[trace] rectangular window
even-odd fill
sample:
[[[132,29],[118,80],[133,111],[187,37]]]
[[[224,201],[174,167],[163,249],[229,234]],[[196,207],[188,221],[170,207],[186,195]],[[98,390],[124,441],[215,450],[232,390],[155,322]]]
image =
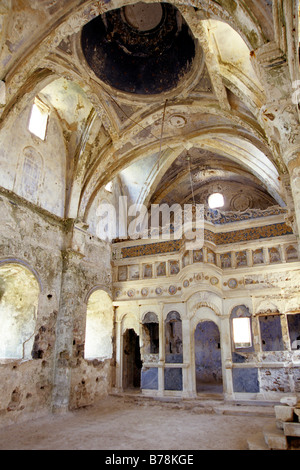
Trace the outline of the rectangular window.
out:
[[[47,126],[50,109],[41,101],[37,98],[35,98],[34,103],[32,107],[31,112],[28,129],[33,134],[38,137],[42,140],[45,140]]]
[[[235,348],[247,348],[252,346],[251,324],[250,319],[249,317],[240,317],[238,318],[233,318],[233,337]]]

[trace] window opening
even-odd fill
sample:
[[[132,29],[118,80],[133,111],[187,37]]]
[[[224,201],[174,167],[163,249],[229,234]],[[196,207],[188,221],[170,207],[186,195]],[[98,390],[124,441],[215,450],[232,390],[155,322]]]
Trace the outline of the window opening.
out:
[[[242,317],[238,318],[233,318],[233,338],[235,346],[235,348],[247,348],[252,346],[251,324],[250,319],[249,317]]]
[[[50,111],[49,107],[36,97],[33,105],[31,111],[28,129],[33,134],[38,137],[42,140],[45,140],[48,121]]]
[[[280,351],[284,349],[282,334],[280,315],[268,315],[259,317],[260,331],[261,335],[262,349],[264,351]]]
[[[214,193],[209,196],[208,201],[209,206],[211,209],[215,209],[220,208],[224,206],[224,198],[222,194],[220,193]]]

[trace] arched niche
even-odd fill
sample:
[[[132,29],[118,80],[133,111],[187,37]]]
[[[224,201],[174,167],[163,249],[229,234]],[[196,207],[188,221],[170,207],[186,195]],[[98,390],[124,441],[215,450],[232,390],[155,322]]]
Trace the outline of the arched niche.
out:
[[[170,311],[167,316],[165,322],[165,363],[183,363],[183,346],[182,327],[182,323],[180,315],[177,311]]]
[[[36,277],[31,270],[23,265],[16,262],[0,263],[0,360],[12,359],[27,360],[32,358],[32,351],[37,317],[37,313],[40,291],[40,285]]]
[[[157,314],[153,312],[147,312],[144,316],[142,321],[143,343],[143,349],[144,355],[158,355],[159,351],[159,322]]]

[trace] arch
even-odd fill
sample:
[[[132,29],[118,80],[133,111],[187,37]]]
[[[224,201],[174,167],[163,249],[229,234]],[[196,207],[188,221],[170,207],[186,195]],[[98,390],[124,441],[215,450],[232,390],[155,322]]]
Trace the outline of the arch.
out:
[[[22,153],[19,158],[17,165],[17,167],[14,188],[15,192],[21,196],[29,200],[34,203],[38,202],[40,188],[41,188],[44,176],[44,161],[42,155],[33,147],[29,146],[24,148]]]
[[[132,313],[126,313],[122,315],[121,322],[122,328],[121,333],[124,334],[127,329],[133,329],[138,336],[139,334],[139,322],[137,316]]]
[[[104,289],[93,289],[88,298],[86,314],[86,327],[85,332],[84,355],[84,359],[99,359],[104,360],[112,358],[113,350],[112,340],[114,323],[114,312],[112,298]]]
[[[157,314],[149,311],[149,312],[145,313],[143,317],[142,323],[143,345],[143,351],[144,357],[147,355],[155,354],[155,355],[159,353],[159,320]]]
[[[40,293],[43,293],[43,285],[41,281],[41,279],[38,273],[27,261],[21,259],[21,258],[7,257],[9,258],[4,258],[0,259],[0,269],[2,265],[9,264],[15,264],[20,265],[27,269],[31,274],[33,274],[36,280],[39,285]]]
[[[196,304],[193,308],[193,313],[192,317],[194,317],[199,309],[205,308],[210,309],[218,318],[221,314],[218,308],[213,304],[204,301]]]
[[[252,142],[249,138],[249,132],[256,136],[256,131],[252,128],[247,129],[248,136],[239,134],[235,134],[233,130],[224,125],[215,127],[207,128],[203,131],[185,137],[189,142],[189,147],[199,145],[203,149],[217,153],[221,156],[231,159],[234,162],[239,164],[244,170],[249,172],[260,181],[263,186],[279,204],[285,206],[283,189],[281,183],[278,178],[279,174],[277,165],[268,155],[270,151],[262,137],[257,135],[257,145]],[[117,162],[113,160],[113,167],[107,169],[107,173],[110,174],[109,179],[114,177],[125,167],[148,155],[155,154],[159,148],[159,141],[148,141],[134,150],[122,155],[122,161]],[[79,212],[80,216],[86,220],[92,204],[102,186],[108,181],[103,172],[101,177],[89,178],[82,192],[80,203]],[[162,142],[162,153],[171,148],[176,147],[174,155],[170,154],[167,159],[163,164],[165,172],[178,154],[178,149],[182,144],[178,136],[165,136],[169,143]],[[149,201],[152,193],[156,186],[155,182],[156,178],[152,175],[151,188],[147,186],[147,192],[143,192],[145,200]],[[107,156],[115,150],[112,148],[106,151],[105,159],[99,158],[95,166],[102,165],[104,160],[111,161]],[[237,124],[233,115],[223,113],[232,124]],[[208,113],[215,114],[215,111],[207,108],[202,111]],[[265,153],[260,150],[259,146],[263,145],[266,149]],[[194,111],[193,106],[189,107],[190,112]],[[140,204],[145,202],[139,199]],[[149,114],[146,120],[150,120]],[[153,118],[155,113],[150,114]],[[133,139],[134,135],[129,137]]]
[[[40,291],[40,285],[35,274],[26,264],[10,259],[9,261],[5,260],[0,260],[0,359],[10,359],[27,360],[32,358],[32,351],[37,318],[37,314]]]
[[[145,313],[144,314],[142,318],[142,322],[143,324],[152,323],[159,323],[158,316],[155,312],[149,311]]]
[[[95,291],[100,290],[104,291],[108,294],[112,301],[112,294],[110,290],[110,289],[105,286],[101,285],[97,285],[95,286],[89,290],[85,297],[84,302],[87,304],[90,297]]]

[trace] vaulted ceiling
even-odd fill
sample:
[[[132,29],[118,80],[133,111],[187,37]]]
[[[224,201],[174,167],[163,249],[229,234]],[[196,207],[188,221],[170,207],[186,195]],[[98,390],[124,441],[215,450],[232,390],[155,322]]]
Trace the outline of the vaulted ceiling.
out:
[[[4,0],[0,8],[1,30],[0,77],[6,86],[6,98],[1,107],[0,132],[12,132],[17,116],[38,97],[50,107],[60,125],[65,147],[65,161],[60,162],[65,169],[64,216],[91,221],[97,200],[110,196],[104,189],[109,180],[114,182],[115,194],[129,195],[131,201],[148,205],[154,202],[180,203],[193,202],[206,203],[210,193],[219,190],[225,194],[225,210],[264,209],[273,205],[287,205],[289,189],[286,164],[283,156],[285,143],[292,131],[286,127],[279,103],[284,102],[284,113],[288,109],[291,124],[298,124],[298,111],[291,101],[292,81],[298,78],[298,2],[263,1],[211,0],[180,2],[125,2],[121,1],[33,0],[28,3],[20,0]]]

